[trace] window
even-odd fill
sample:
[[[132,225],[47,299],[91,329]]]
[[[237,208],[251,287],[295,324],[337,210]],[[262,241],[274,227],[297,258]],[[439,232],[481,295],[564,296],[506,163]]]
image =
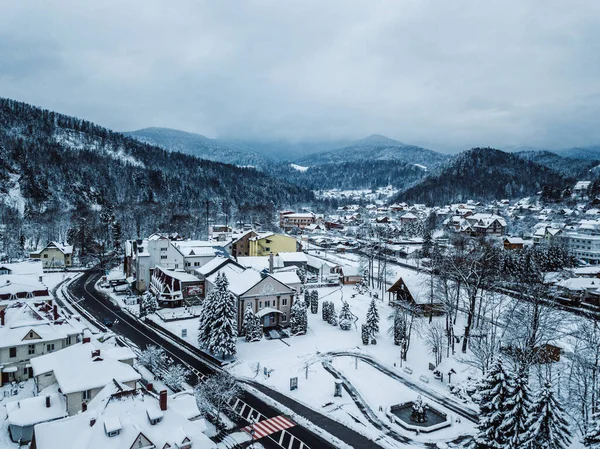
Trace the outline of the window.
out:
[[[67,346],[72,344],[72,337],[70,336],[68,336],[66,340],[66,342]]]
[[[91,399],[91,390],[84,390],[86,391],[82,391],[82,401],[86,401]]]
[[[287,317],[285,313],[283,313],[282,316],[282,320],[283,322],[287,321]]]
[[[44,254],[43,258],[44,256],[44,258],[48,258],[48,254]]]
[[[266,251],[270,251],[270,247],[266,247]]]
[[[167,251],[167,247],[161,247],[160,250],[161,252],[165,252]]]
[[[9,357],[11,358],[15,358],[17,355],[17,349],[16,347],[13,347],[9,348]]]
[[[259,304],[259,309],[262,308],[262,301],[260,301]]]
[[[49,343],[51,344],[47,344],[47,352],[53,352],[55,349],[55,347],[54,343]]]
[[[286,306],[287,304],[287,298],[282,298],[281,300],[281,304],[282,306]]]
[[[270,307],[270,301],[265,301],[265,307]]]
[[[179,268],[179,264],[175,264],[174,267],[175,269]]]
[[[121,430],[117,430],[109,432],[107,434],[108,437],[113,437],[119,435],[120,431]]]
[[[31,355],[35,354],[35,345],[33,344],[29,344],[28,347],[28,354]]]
[[[166,255],[161,255],[161,260],[164,260],[168,258],[168,256]]]

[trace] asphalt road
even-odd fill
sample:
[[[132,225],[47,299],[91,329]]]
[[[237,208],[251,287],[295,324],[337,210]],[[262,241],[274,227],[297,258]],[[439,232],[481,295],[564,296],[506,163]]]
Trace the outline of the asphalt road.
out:
[[[94,285],[101,275],[101,271],[90,271],[85,273],[75,281],[69,285],[69,291],[77,298],[84,298],[78,303],[101,323],[104,318],[109,318],[115,322],[111,329],[116,333],[129,340],[143,349],[148,345],[157,345],[162,347],[174,360],[190,366],[199,372],[205,374],[211,374],[214,370],[189,353],[140,323],[129,315],[113,304],[106,298],[95,290]],[[299,404],[283,395],[273,393],[274,398],[284,405],[353,447],[357,449],[377,448],[382,447],[347,427]],[[314,433],[299,425],[287,430],[294,436],[311,449],[319,449],[336,448],[332,444],[324,440]],[[279,411],[252,395],[245,393],[240,398],[263,415],[269,418],[281,415]],[[268,439],[263,439],[259,441],[267,448],[282,449],[279,445]],[[240,426],[246,426],[248,422],[240,422]],[[189,379],[193,385],[198,379]],[[264,389],[263,393],[269,394],[269,389]]]

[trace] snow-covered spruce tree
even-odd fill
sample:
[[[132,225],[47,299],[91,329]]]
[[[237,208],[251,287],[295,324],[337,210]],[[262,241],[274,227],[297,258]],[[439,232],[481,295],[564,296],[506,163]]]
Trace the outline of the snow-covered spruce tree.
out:
[[[217,294],[213,308],[213,321],[211,325],[210,339],[207,346],[208,351],[214,354],[220,354],[223,359],[227,356],[232,356],[236,354],[237,329],[237,319],[236,302],[235,298],[230,292],[228,288],[229,283],[225,274],[218,274],[215,287]]]
[[[198,335],[198,345],[202,348],[206,348],[210,341],[212,329],[212,325],[214,316],[214,307],[216,303],[218,295],[219,295],[217,287],[210,289],[203,302],[199,318]]]
[[[304,299],[307,304],[310,303],[311,293],[308,289],[305,289],[304,292]]]
[[[242,327],[242,331],[246,341],[248,342],[252,340],[255,323],[255,317],[252,306],[251,302],[248,302],[247,306],[244,312],[243,322]]]
[[[525,439],[527,435],[527,424],[530,418],[531,405],[530,398],[530,392],[528,382],[528,373],[524,370],[520,370],[514,377],[510,383],[510,387],[509,394],[505,401],[504,414],[503,420],[499,428],[505,442],[503,446],[506,449],[520,449],[525,447]]]
[[[368,325],[367,327],[366,323],[363,323],[361,326],[361,338],[364,345],[368,345],[370,341],[370,335]]]
[[[140,313],[143,309],[143,315],[141,312],[141,316],[144,316],[155,313],[158,309],[158,302],[155,296],[149,292],[146,292],[141,296]]]
[[[307,325],[306,306],[303,300],[297,297],[292,306],[290,316],[290,321],[291,331],[292,335],[304,335],[307,329]]]
[[[379,332],[379,314],[374,297],[369,306],[366,317],[366,322],[370,332],[372,336]]]
[[[322,304],[322,319],[327,322],[329,322],[330,306],[330,302],[328,301],[324,301]]]
[[[570,445],[572,435],[569,426],[564,409],[555,395],[551,385],[548,381],[541,389],[538,393],[531,409],[531,415],[526,425],[527,431],[524,443],[525,447],[533,449],[567,449]]]
[[[485,378],[478,386],[480,412],[478,426],[478,431],[475,437],[476,449],[495,449],[502,448],[504,443],[503,434],[498,431],[503,420],[505,403],[510,391],[509,379],[502,363],[502,359],[497,359]]]
[[[338,324],[337,314],[335,310],[335,306],[333,302],[329,302],[329,310],[328,323],[333,326],[337,326]]]
[[[250,341],[254,342],[259,341],[262,339],[263,335],[263,329],[262,322],[260,317],[256,315],[253,316],[254,321],[251,334],[251,337]]]
[[[591,421],[589,422],[588,429],[582,441],[585,447],[591,449],[600,449],[600,411],[597,411],[592,417]]]
[[[339,314],[339,325],[340,329],[345,330],[350,330],[354,316],[351,314],[350,307],[348,302],[344,302],[341,310]]]
[[[161,377],[162,381],[171,389],[177,391],[181,390],[183,386],[187,379],[188,372],[186,368],[179,364],[172,364],[167,367]]]
[[[318,290],[313,290],[310,294],[310,303],[311,313],[313,314],[317,314],[318,312],[319,295],[317,291]]]

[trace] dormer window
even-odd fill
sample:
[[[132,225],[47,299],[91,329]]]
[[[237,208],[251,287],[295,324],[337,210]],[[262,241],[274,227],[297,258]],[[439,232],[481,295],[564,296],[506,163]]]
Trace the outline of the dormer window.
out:
[[[122,427],[120,420],[118,417],[112,417],[105,419],[104,424],[105,432],[108,437],[113,437],[118,436]]]
[[[107,432],[107,436],[110,437],[114,437],[118,435],[119,435],[120,431],[121,430],[113,430],[115,431]]]

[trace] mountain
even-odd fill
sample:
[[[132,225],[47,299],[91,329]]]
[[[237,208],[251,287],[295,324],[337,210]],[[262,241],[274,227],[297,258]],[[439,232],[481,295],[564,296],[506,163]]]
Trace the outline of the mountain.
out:
[[[519,157],[539,164],[554,170],[567,177],[578,179],[588,179],[596,176],[596,169],[600,164],[600,160],[586,159],[580,159],[560,156],[553,152],[542,150],[531,150],[512,153]]]
[[[574,180],[538,163],[525,159],[513,154],[490,148],[474,148],[456,156],[439,167],[418,183],[402,192],[393,201],[403,201],[436,204],[444,204],[450,202],[459,202],[471,199],[476,200],[489,200],[503,198],[516,198],[534,194],[541,190],[544,186],[561,189],[571,185]]]
[[[300,159],[308,155],[322,152],[347,146],[352,142],[348,141],[338,140],[332,141],[307,141],[291,142],[282,140],[278,141],[232,140],[222,139],[224,143],[230,144],[240,148],[244,148],[249,151],[257,153],[268,159],[276,161],[290,161]]]
[[[359,161],[344,162],[337,164],[326,164],[307,167],[286,163],[274,164],[269,168],[268,173],[276,178],[286,180],[297,185],[306,187],[313,190],[340,189],[344,190],[369,189],[391,185],[396,188],[401,189],[407,188],[425,176],[428,171],[414,164],[397,161],[368,160],[357,160]]]
[[[410,145],[379,135],[373,135],[357,141],[348,146],[324,152],[312,154],[297,160],[296,162],[301,165],[311,166],[325,164],[334,164],[355,161],[375,160],[384,161],[396,161],[420,165],[429,169],[448,159],[449,156],[416,146]]]
[[[219,162],[243,166],[262,167],[268,165],[268,159],[251,149],[232,142],[226,142],[209,138],[199,134],[190,133],[173,129],[152,127],[124,133],[126,135],[145,143],[157,146],[169,150],[191,155],[203,159]]]
[[[596,146],[582,147],[576,147],[565,149],[557,150],[553,152],[563,157],[577,159],[600,160],[600,145],[594,145]]]
[[[105,240],[110,240],[108,229],[117,222],[124,238],[143,236],[158,230],[169,232],[176,231],[186,236],[196,236],[206,229],[206,219],[232,222],[234,217],[249,222],[255,220],[268,224],[277,208],[311,204],[315,197],[309,190],[269,176],[256,170],[204,160],[141,142],[86,121],[7,99],[0,99],[0,215],[3,219],[0,231],[0,253],[10,245],[1,239],[20,240],[21,235],[34,246],[41,242],[66,239],[67,235],[106,236]]]

